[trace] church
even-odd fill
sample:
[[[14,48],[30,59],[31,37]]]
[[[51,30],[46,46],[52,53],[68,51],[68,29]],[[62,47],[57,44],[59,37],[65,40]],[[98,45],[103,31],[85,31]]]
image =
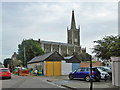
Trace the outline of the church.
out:
[[[49,53],[50,52],[55,51],[59,52],[62,56],[69,56],[76,52],[76,53],[80,54],[81,53],[86,53],[86,48],[81,48],[80,43],[80,25],[78,28],[76,27],[75,18],[74,11],[72,11],[71,26],[69,30],[67,26],[67,43],[56,42],[44,41],[43,41],[39,39],[38,41],[40,44],[42,48],[45,52],[45,53]]]

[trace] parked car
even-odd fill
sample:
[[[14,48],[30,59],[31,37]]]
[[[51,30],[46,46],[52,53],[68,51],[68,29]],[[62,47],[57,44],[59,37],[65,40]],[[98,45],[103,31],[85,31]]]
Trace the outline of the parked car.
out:
[[[86,81],[90,81],[90,74],[91,76],[90,72],[90,68],[89,67],[87,68],[79,68],[73,72],[69,73],[69,79],[71,80],[77,78],[84,79]],[[92,78],[96,80],[96,81],[100,81],[100,73],[97,68],[92,68]]]
[[[7,68],[0,68],[0,77],[1,79],[6,78],[12,79],[11,78],[11,73],[9,69]]]
[[[97,66],[95,67],[101,69],[101,70],[106,72],[110,75],[110,79],[112,79],[112,70],[110,68],[102,66]]]
[[[101,76],[101,79],[106,79],[106,80],[110,78],[110,75],[106,72],[102,70],[101,69],[96,67],[99,71]]]

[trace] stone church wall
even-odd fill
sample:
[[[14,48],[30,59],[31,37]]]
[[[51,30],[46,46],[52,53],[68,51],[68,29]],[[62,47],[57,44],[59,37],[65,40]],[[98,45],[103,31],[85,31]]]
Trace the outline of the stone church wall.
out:
[[[44,51],[47,53],[51,52],[51,45],[49,44],[44,44]]]
[[[77,52],[81,53],[81,47],[75,46],[75,52]]]
[[[74,46],[68,46],[68,54],[71,55],[73,54],[74,50]]]
[[[67,53],[67,46],[65,45],[61,45],[61,53],[62,55],[66,55]]]
[[[54,50],[58,52],[59,52],[59,45],[53,45],[53,50]]]

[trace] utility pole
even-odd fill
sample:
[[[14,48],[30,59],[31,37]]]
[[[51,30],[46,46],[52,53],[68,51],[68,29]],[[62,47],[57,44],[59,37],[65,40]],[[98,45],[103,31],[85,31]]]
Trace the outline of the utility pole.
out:
[[[26,68],[26,58],[25,49],[25,45],[24,47],[24,65]]]
[[[93,84],[92,73],[92,56],[90,56],[90,90],[94,89],[93,88]],[[92,50],[92,48],[89,49]]]
[[[26,66],[26,55],[25,50],[26,52],[25,47],[25,40],[23,38],[23,46],[24,58],[23,62],[24,60],[23,64],[25,68]]]

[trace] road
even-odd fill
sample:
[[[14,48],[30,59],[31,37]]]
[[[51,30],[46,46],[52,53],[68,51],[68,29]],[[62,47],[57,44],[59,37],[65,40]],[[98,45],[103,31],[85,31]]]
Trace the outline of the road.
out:
[[[59,89],[70,89],[81,88],[81,90],[83,90],[83,87],[86,90],[87,87],[87,90],[89,90],[90,84],[89,82],[85,82],[84,80],[69,80],[68,76],[56,76],[52,77],[42,76],[18,76],[14,75],[13,74],[12,79],[10,79],[0,80],[1,82],[2,80],[2,88],[7,88],[7,89],[7,90],[12,90],[15,88],[17,88],[17,90],[33,90],[33,87],[36,90],[36,89],[39,90],[40,87],[40,90],[43,89],[54,89],[52,88]],[[101,82],[93,82],[93,88],[99,88],[99,90],[117,90],[117,87],[113,86],[111,81],[109,81],[109,80],[105,82],[104,80],[101,80]],[[9,89],[8,88],[12,88],[10,89]]]
[[[41,77],[37,78],[39,77],[29,76],[14,76],[16,75],[12,76],[12,79],[6,79],[2,80],[2,88],[65,88],[60,86],[53,84],[52,84],[46,81],[42,78]]]

